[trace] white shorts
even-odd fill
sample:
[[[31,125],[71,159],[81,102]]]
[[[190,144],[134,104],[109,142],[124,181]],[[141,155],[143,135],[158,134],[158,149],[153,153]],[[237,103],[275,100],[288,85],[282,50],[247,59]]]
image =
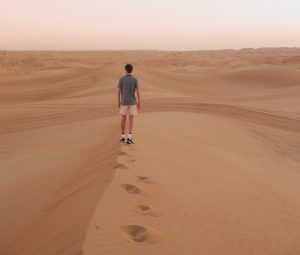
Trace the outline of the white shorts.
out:
[[[121,105],[120,108],[120,115],[137,115],[137,105]]]

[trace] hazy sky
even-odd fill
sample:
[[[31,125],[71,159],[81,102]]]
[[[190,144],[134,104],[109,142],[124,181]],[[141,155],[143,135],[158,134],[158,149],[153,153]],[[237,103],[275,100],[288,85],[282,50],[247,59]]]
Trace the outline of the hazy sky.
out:
[[[145,49],[178,50],[212,49],[227,48],[293,46],[300,47],[300,0],[187,0],[181,1],[175,0],[39,0],[0,0],[0,49],[37,50],[53,49],[62,50],[92,50]]]

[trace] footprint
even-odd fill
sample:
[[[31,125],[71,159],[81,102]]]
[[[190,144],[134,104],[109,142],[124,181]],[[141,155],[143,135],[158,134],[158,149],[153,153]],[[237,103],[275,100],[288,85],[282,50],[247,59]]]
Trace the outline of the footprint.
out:
[[[120,184],[121,187],[129,193],[132,194],[142,194],[142,190],[138,187],[130,184]]]
[[[136,177],[140,182],[148,184],[152,184],[153,183],[151,179],[149,178],[151,177],[141,176],[136,176]]]
[[[112,169],[127,169],[126,165],[118,163],[112,167],[114,168]]]
[[[139,204],[141,205],[136,205],[137,210],[141,213],[145,215],[156,217],[160,216],[159,215],[157,212],[157,210],[150,206],[146,205]]]
[[[158,241],[159,239],[159,237],[155,230],[146,228],[146,227],[139,225],[127,225],[122,227],[122,230],[126,238],[129,242],[148,243],[153,243]]]
[[[118,155],[121,156],[127,156],[129,154],[126,152],[119,152]]]

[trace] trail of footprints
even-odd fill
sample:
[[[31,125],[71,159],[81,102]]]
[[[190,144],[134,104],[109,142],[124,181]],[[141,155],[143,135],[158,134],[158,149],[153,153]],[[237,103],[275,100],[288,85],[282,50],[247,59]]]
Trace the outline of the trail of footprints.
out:
[[[129,242],[142,243],[154,243],[160,240],[158,232],[154,228],[150,227],[144,227],[146,226],[131,224],[133,225],[126,225],[121,227],[121,230],[125,237]],[[145,216],[159,217],[158,211],[150,205],[144,204],[136,204],[134,207],[135,211]],[[133,184],[124,183],[119,185],[123,190],[129,194],[138,196],[146,194],[143,188]],[[136,180],[143,185],[154,184],[150,177],[144,176],[135,176]],[[127,169],[127,166],[123,164],[116,164],[113,169]],[[133,157],[126,152],[119,152],[119,156]],[[131,159],[130,162],[135,162],[135,159]],[[132,151],[135,149],[131,148],[128,150]]]

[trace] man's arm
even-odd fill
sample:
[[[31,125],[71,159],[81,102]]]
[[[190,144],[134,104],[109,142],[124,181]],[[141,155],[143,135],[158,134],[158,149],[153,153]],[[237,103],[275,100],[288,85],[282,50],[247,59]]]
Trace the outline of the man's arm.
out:
[[[118,94],[117,92],[118,96],[118,108],[120,108],[121,102],[121,91],[119,87],[118,90]]]
[[[136,90],[137,96],[138,101],[137,99],[138,103],[137,101],[137,107],[139,110],[141,106],[140,93],[138,87]]]

